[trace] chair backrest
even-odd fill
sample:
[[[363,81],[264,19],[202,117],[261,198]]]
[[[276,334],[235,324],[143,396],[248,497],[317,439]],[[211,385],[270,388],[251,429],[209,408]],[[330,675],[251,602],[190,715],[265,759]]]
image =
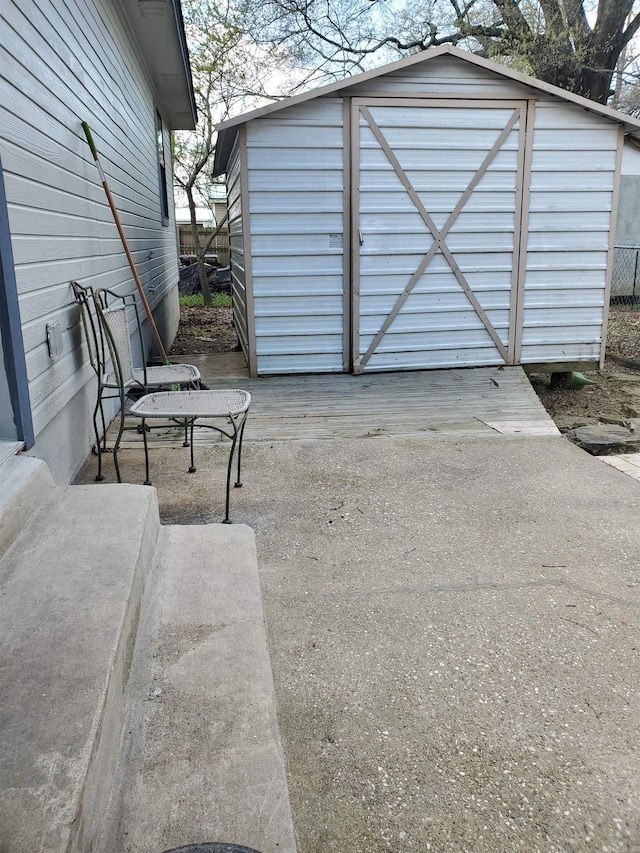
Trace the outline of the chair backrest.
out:
[[[127,306],[123,299],[117,306],[107,307],[107,291],[100,290],[95,293],[96,312],[104,332],[116,376],[116,381],[123,389],[134,383],[134,368],[127,316]]]
[[[91,307],[94,303],[94,295],[92,287],[85,287],[72,280],[71,286],[80,310],[80,316],[89,353],[89,359],[91,366],[98,377],[103,374],[105,362],[105,345],[103,333],[98,320],[92,313]]]

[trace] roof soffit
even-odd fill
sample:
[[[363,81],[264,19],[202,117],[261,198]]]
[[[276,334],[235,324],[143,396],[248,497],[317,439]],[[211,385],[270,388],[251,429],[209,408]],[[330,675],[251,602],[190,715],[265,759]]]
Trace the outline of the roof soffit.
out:
[[[154,85],[159,107],[171,130],[194,130],[196,122],[196,111],[191,72],[180,4],[180,0],[119,0]]]

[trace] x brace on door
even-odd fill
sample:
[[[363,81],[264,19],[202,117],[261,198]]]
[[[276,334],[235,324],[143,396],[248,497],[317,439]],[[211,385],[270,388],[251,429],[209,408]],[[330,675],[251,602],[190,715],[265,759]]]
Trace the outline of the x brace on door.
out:
[[[508,362],[508,353],[495,328],[487,316],[446,244],[445,238],[471,194],[483,176],[507,138],[520,119],[521,111],[516,108],[464,192],[442,228],[438,229],[368,108],[362,104],[359,109],[399,179],[407,191],[416,208],[432,235],[434,242],[403,291],[364,355],[360,360],[359,368],[363,367],[371,357],[416,284],[422,276],[435,254],[439,251],[443,254],[461,287],[492,339],[504,361]]]

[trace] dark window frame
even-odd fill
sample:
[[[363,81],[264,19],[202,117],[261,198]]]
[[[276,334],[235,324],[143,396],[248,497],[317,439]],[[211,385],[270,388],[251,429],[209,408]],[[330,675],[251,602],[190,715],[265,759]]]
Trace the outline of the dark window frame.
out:
[[[164,125],[160,111],[156,107],[155,114],[156,149],[158,162],[160,207],[162,224],[167,227],[170,223],[169,214],[169,201],[167,181],[167,174],[164,139]]]

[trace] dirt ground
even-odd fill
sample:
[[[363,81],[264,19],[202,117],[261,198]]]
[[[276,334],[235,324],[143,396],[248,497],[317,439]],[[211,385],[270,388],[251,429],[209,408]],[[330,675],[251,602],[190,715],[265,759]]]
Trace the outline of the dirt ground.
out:
[[[178,333],[175,340],[170,355],[205,354],[211,354],[234,351],[238,348],[238,338],[233,325],[232,314],[232,309],[223,307],[192,307],[182,306]]]
[[[584,423],[600,421],[626,423],[640,417],[640,306],[633,309],[624,306],[612,307],[609,318],[607,341],[608,355],[602,371],[589,371],[584,374],[597,383],[578,390],[551,386],[550,374],[530,374],[532,384],[549,413],[562,431]],[[180,325],[171,355],[208,354],[238,350],[238,339],[233,326],[231,308],[211,307],[188,307],[182,306]]]

